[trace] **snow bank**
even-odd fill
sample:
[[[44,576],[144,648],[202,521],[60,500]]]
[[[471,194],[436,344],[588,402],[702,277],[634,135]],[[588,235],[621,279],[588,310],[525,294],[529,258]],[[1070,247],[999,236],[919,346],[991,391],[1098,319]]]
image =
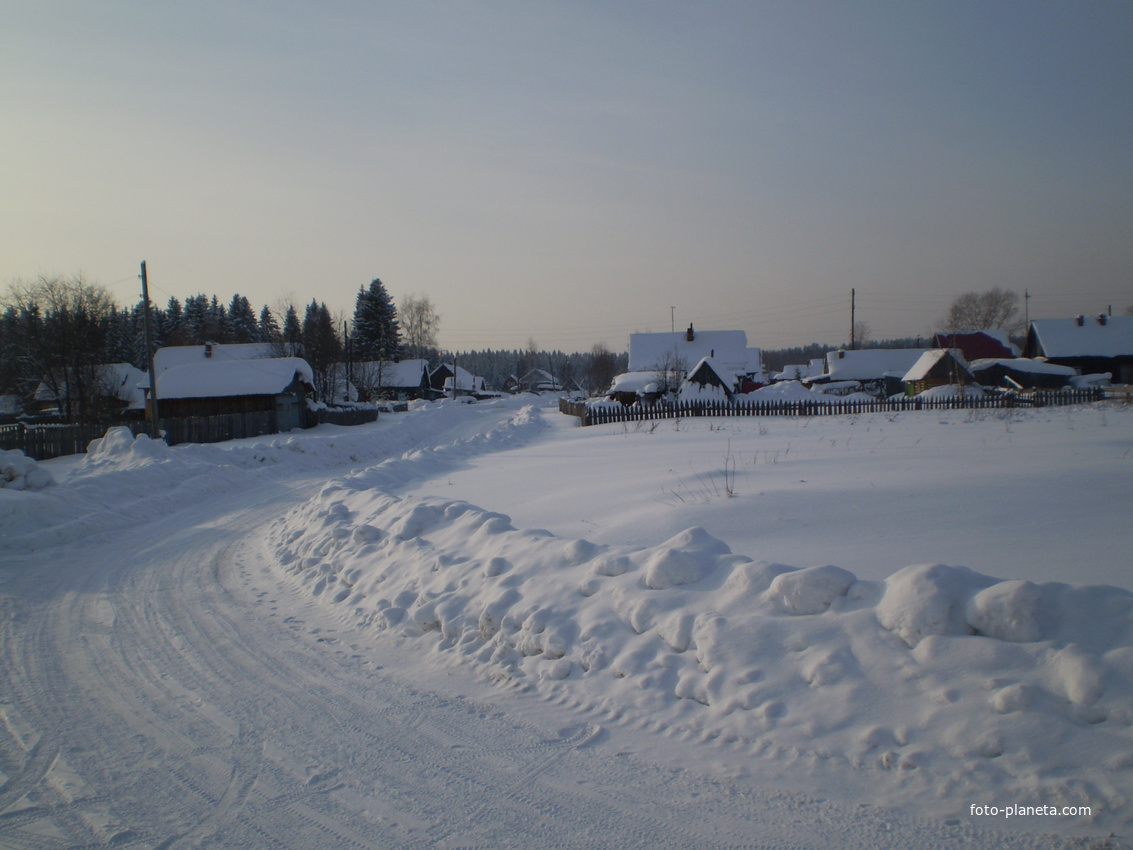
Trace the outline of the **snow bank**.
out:
[[[0,489],[8,489],[17,491],[28,490],[40,490],[55,484],[54,478],[48,471],[40,466],[36,460],[28,457],[20,450],[0,451]]]
[[[455,663],[470,664],[491,679],[669,734],[728,742],[774,760],[835,763],[853,770],[899,774],[902,787],[933,795],[1060,805],[1092,805],[1109,813],[1130,811],[1133,788],[1133,593],[1116,588],[1004,581],[959,566],[912,565],[881,581],[864,581],[834,565],[798,569],[733,553],[725,542],[695,526],[651,548],[617,547],[515,527],[509,518],[457,500],[397,497],[376,488],[384,478],[376,468],[327,484],[318,496],[277,521],[266,534],[285,578],[360,628],[381,628]]]
[[[964,385],[948,384],[929,388],[920,393],[917,397],[927,399],[947,399],[963,397],[968,398],[978,398],[985,395],[984,389],[974,385]]]
[[[837,382],[833,384],[817,384],[810,390],[800,382],[795,380],[775,382],[746,394],[740,398],[765,402],[772,401],[804,401],[823,404],[836,404],[855,401],[876,401],[875,397],[863,392],[849,392],[844,395],[837,394],[861,385],[856,381]]]
[[[135,437],[127,427],[115,427],[88,446],[88,451],[59,486],[43,492],[14,494],[0,502],[5,545],[15,551],[71,542],[93,533],[113,532],[138,521],[163,518],[171,511],[218,492],[249,486],[253,482],[304,474],[323,476],[330,470],[375,463],[385,486],[394,486],[424,473],[438,474],[477,455],[519,445],[541,432],[547,426],[530,405],[518,409],[502,403],[455,404],[447,400],[419,405],[410,416],[391,415],[371,424],[346,428],[327,424],[309,430],[210,445],[186,444],[173,447],[142,434]],[[12,467],[33,470],[31,480],[39,483],[48,472],[26,458]],[[27,483],[27,476],[12,479]]]

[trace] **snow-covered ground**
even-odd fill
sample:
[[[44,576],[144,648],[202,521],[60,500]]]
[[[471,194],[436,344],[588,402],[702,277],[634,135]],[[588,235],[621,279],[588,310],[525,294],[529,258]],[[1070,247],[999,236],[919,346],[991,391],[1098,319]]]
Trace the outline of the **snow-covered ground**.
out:
[[[426,403],[368,425],[177,449],[114,431],[87,455],[38,465],[8,462],[22,489],[0,488],[0,638],[0,847],[98,846],[749,846],[1128,846],[1133,826],[1133,603],[1128,506],[1133,503],[1133,410],[1110,405],[1030,411],[941,412],[805,418],[692,419],[585,428],[534,397],[475,404]],[[1008,806],[1049,807],[1044,814],[1008,816]]]

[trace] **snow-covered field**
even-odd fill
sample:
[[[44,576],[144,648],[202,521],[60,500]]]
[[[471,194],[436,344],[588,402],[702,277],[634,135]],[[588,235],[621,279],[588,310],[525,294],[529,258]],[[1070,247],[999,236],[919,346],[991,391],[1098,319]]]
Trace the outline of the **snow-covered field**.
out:
[[[888,847],[925,846],[1128,846],[1133,828],[1133,601],[1128,510],[1133,501],[1133,410],[1116,406],[842,417],[684,420],[584,428],[533,397],[473,404],[429,403],[368,425],[177,449],[114,431],[86,456],[41,464],[9,463],[16,486],[0,489],[0,618],[4,675],[0,683],[0,846],[607,846]],[[1008,806],[1050,807],[1042,814],[1008,816]],[[37,490],[47,469],[59,483]]]

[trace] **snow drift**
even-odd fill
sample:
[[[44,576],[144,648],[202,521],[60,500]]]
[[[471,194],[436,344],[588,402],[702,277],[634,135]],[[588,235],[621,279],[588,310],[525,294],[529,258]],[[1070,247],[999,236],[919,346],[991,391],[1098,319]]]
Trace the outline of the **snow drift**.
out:
[[[1032,527],[1053,481],[1104,519],[1126,491],[1130,414],[1120,409],[1015,412],[1008,420],[965,413],[782,420],[685,423],[662,429],[570,428],[559,414],[506,400],[477,405],[429,404],[353,429],[331,427],[212,446],[169,446],[112,430],[54,486],[39,490],[0,489],[0,518],[7,552],[38,549],[163,519],[220,491],[279,481],[279,517],[248,542],[272,565],[264,581],[288,586],[350,628],[366,630],[428,664],[469,669],[507,689],[528,691],[603,724],[621,724],[726,750],[767,775],[814,778],[843,770],[857,797],[885,804],[938,802],[956,812],[971,802],[1092,806],[1088,827],[1128,828],[1133,782],[1133,594],[1118,587],[1029,580],[1028,562],[1010,563],[986,529]],[[917,536],[935,542],[916,479],[933,481],[954,524],[967,526],[1011,581],[951,563],[915,563],[900,569],[862,566],[863,537],[849,533],[899,504]],[[1027,471],[1026,494],[1009,512],[969,494],[974,466]],[[784,539],[789,553],[818,538],[855,561],[854,569],[817,559],[801,569],[781,562]],[[707,487],[721,457],[739,459],[735,496]],[[452,496],[480,474],[491,478],[476,500],[505,514]],[[283,491],[315,481],[319,494],[296,505]],[[1082,511],[1066,523],[1066,534],[1095,525]]]
[[[18,491],[23,490],[38,490],[55,484],[53,476],[33,459],[28,457],[20,450],[0,451],[0,487]]]
[[[799,569],[738,554],[697,526],[649,548],[615,547],[514,526],[508,517],[459,501],[398,497],[382,491],[380,467],[326,484],[319,496],[276,522],[267,535],[275,557],[287,578],[358,626],[384,629],[424,646],[438,657],[473,665],[498,682],[545,692],[546,696],[674,735],[724,741],[770,758],[837,763],[859,771],[899,771],[904,784],[933,793],[983,799],[993,787],[996,793],[1056,805],[1102,803],[1108,811],[1128,810],[1133,746],[1133,594],[1117,588],[1000,580],[957,565],[912,565],[881,581],[859,581],[850,571],[831,565]]]

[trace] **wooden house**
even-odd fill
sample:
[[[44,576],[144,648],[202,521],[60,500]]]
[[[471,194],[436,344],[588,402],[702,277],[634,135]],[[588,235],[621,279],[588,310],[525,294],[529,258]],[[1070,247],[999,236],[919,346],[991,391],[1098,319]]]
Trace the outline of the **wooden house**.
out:
[[[278,432],[303,427],[307,401],[314,393],[312,369],[306,362],[299,358],[275,358],[262,360],[209,360],[169,367],[157,376],[158,412],[161,417],[205,417],[235,414],[274,414]],[[147,385],[147,412],[152,415],[152,396]]]
[[[1030,325],[1023,355],[1029,358],[1044,358],[1049,362],[1073,368],[1081,375],[1109,373],[1114,383],[1133,384],[1133,316],[1111,316],[1101,313],[1097,317],[1078,316],[1074,318],[1033,320]]]
[[[365,399],[406,400],[435,398],[437,394],[433,389],[427,362],[424,358],[398,361],[378,361],[355,363],[350,368],[350,383],[355,387],[358,396]]]
[[[696,330],[691,323],[684,332],[636,333],[630,335],[628,369],[632,372],[676,372],[678,382],[686,376],[690,369],[706,357],[714,359],[720,371],[748,377],[753,383],[764,384],[767,380],[763,366],[761,349],[748,346],[746,333],[741,330],[722,330],[704,331]]]
[[[456,395],[474,395],[484,390],[484,382],[482,378],[455,364],[449,363],[441,363],[429,373],[430,386],[436,397],[441,397],[453,394],[453,380],[455,376]]]
[[[41,381],[33,394],[31,408],[34,413],[59,414],[68,409],[76,416],[118,415],[134,413],[139,416],[144,407],[144,393],[141,386],[149,380],[146,374],[129,363],[98,364],[85,370],[86,378],[81,390],[71,387],[62,370],[54,370]]]
[[[828,384],[855,381],[866,391],[879,395],[889,396],[904,391],[903,378],[924,353],[924,349],[839,349],[827,353],[825,373],[805,379],[808,385]]]
[[[535,367],[519,379],[519,385],[522,391],[537,393],[548,393],[561,392],[563,388],[560,383],[549,372]]]

